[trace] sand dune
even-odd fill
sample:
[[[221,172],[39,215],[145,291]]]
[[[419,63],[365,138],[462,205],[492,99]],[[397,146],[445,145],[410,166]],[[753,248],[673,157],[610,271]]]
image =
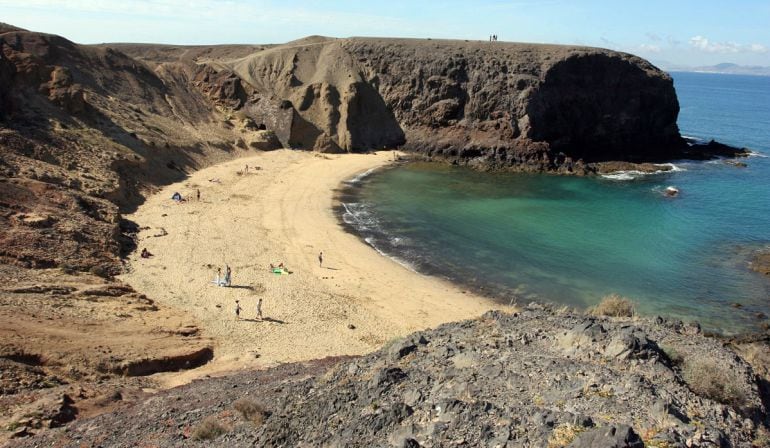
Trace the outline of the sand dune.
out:
[[[392,151],[366,155],[322,155],[285,149],[222,164],[196,172],[185,182],[168,186],[153,196],[131,217],[143,228],[139,237],[139,249],[146,247],[154,256],[148,260],[133,254],[125,281],[162,304],[193,314],[207,335],[217,340],[214,362],[205,369],[171,378],[172,384],[203,373],[317,358],[332,355],[360,354],[372,351],[390,339],[445,322],[476,316],[500,305],[462,291],[447,283],[415,273],[384,257],[340,227],[332,211],[334,191],[342,181],[371,168],[386,165],[392,157]],[[212,282],[218,268],[227,264],[233,268],[233,288],[216,287]],[[293,274],[277,276],[268,269],[270,263],[284,262]],[[254,320],[258,298],[262,297],[265,321]],[[176,190],[192,200],[177,204],[169,199]],[[235,299],[243,306],[242,320],[235,320]],[[316,256],[324,251],[324,267],[320,267]],[[238,175],[246,164],[251,168],[248,174]],[[200,188],[201,202],[194,200],[195,190]]]

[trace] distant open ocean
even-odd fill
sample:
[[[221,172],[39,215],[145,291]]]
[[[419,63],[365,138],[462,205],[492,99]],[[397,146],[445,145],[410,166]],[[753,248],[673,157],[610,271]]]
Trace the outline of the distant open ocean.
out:
[[[744,160],[749,168],[736,168],[721,160],[705,162],[674,162],[675,172],[650,175],[623,173],[611,177],[583,178],[547,175],[482,173],[459,167],[417,163],[378,172],[354,181],[344,197],[341,219],[379,252],[418,272],[441,277],[508,302],[546,301],[586,308],[598,302],[603,296],[614,292],[634,299],[641,313],[701,321],[705,328],[729,334],[758,329],[767,319],[757,317],[758,313],[770,314],[770,280],[746,268],[752,252],[770,243],[770,77],[672,72],[681,108],[678,124],[683,135],[705,140],[712,139],[753,149],[757,154]],[[665,198],[661,192],[669,184],[682,190],[677,199]]]

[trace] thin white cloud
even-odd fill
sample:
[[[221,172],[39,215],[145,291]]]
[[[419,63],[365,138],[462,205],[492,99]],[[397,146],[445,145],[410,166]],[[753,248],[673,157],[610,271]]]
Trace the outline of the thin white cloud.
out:
[[[697,50],[709,53],[731,54],[738,53],[767,53],[770,49],[761,44],[753,43],[755,44],[744,45],[733,42],[713,42],[703,36],[700,35],[692,37],[689,41],[691,46]]]
[[[643,44],[639,45],[639,47],[640,52],[649,53],[660,53],[662,50],[660,46],[651,44]]]
[[[658,42],[662,40],[662,38],[658,35],[654,33],[650,32],[648,32],[645,34],[648,39],[653,42]]]
[[[674,47],[675,47],[679,46],[682,42],[670,35],[666,37],[666,40],[669,46]]]
[[[618,43],[611,40],[603,36],[601,36],[600,38],[599,36],[599,41],[606,47],[610,49],[615,49],[621,47]]]

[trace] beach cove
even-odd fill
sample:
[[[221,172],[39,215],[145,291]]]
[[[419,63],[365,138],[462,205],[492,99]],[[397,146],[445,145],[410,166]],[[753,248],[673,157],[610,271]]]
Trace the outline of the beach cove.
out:
[[[160,382],[172,386],[205,374],[341,355],[359,355],[378,349],[388,340],[443,323],[478,316],[487,310],[507,308],[436,278],[420,275],[377,253],[354,235],[344,231],[333,212],[335,192],[342,182],[369,170],[390,164],[394,153],[388,150],[372,154],[325,155],[280,149],[198,170],[185,181],[162,188],[150,197],[135,213],[126,217],[139,225],[138,248],[129,258],[129,272],[120,278],[164,306],[192,315],[206,335],[215,341],[214,360],[202,369],[161,375]],[[227,263],[233,270],[232,287],[218,287],[213,283],[218,266],[224,270]],[[283,262],[291,274],[278,276],[268,268]],[[264,320],[255,319],[257,301],[261,296]],[[243,308],[240,321],[235,318],[236,299]],[[186,200],[178,204],[170,198],[178,191]],[[144,247],[154,256],[145,260],[139,256]],[[317,255],[324,251],[323,267],[319,266]],[[201,201],[194,199],[200,189]]]

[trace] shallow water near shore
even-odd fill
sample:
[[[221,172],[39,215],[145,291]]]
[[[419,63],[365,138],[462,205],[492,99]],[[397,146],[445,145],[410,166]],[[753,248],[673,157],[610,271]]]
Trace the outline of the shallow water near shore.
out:
[[[674,77],[681,104],[680,127],[684,135],[749,147],[761,153],[745,160],[749,168],[738,168],[720,161],[676,163],[677,171],[659,174],[587,178],[524,174],[491,174],[438,164],[415,163],[383,171],[352,182],[343,200],[342,219],[378,251],[419,272],[440,276],[508,302],[539,300],[580,307],[592,306],[606,294],[617,293],[634,299],[641,313],[699,320],[704,327],[727,334],[758,329],[766,320],[757,317],[757,313],[770,314],[770,281],[747,268],[752,251],[770,244],[770,159],[763,156],[770,153],[770,78],[674,73]],[[682,191],[678,198],[666,198],[662,191],[671,184]]]

